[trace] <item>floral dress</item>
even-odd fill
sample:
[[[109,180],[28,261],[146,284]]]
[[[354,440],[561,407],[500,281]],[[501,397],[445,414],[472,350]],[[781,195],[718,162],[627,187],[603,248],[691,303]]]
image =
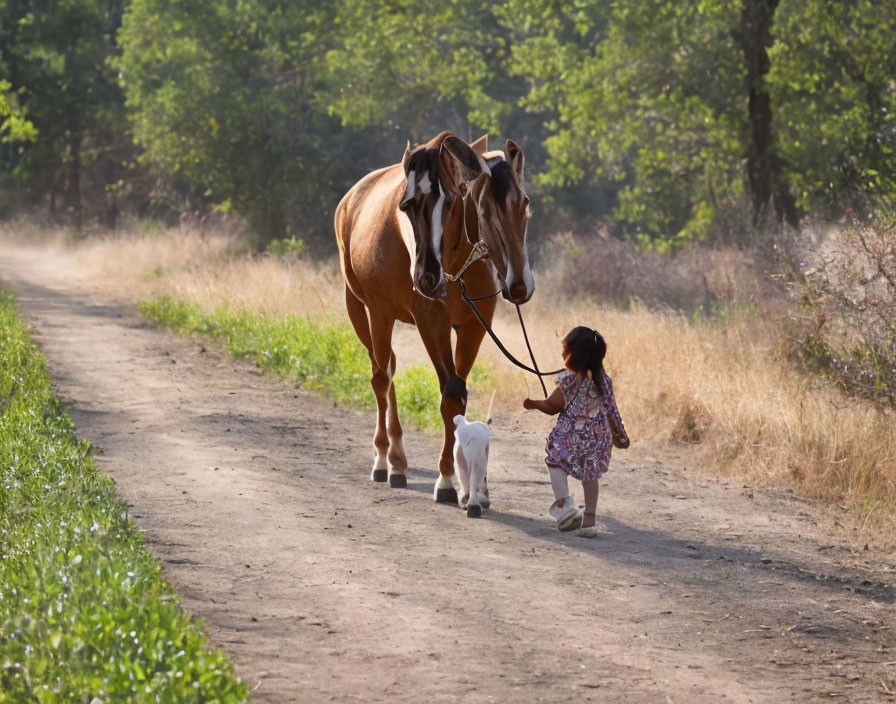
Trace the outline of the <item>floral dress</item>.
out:
[[[587,375],[568,372],[559,376],[555,381],[562,391],[565,401],[565,407],[560,413],[556,424],[548,437],[546,447],[546,465],[561,469],[574,478],[581,481],[590,481],[598,479],[607,471],[613,444],[625,443],[628,438],[613,394],[612,383],[608,375],[604,372],[603,383],[606,393],[603,397]]]

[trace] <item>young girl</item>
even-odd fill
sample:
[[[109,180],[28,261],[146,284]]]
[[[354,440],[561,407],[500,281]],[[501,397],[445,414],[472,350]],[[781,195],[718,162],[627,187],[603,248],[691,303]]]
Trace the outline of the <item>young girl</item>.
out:
[[[628,448],[630,443],[614,398],[611,380],[602,367],[607,345],[602,336],[591,328],[580,326],[573,329],[562,341],[562,357],[567,371],[556,379],[557,389],[545,400],[524,399],[523,408],[539,410],[549,415],[560,414],[555,427],[548,436],[545,461],[548,467],[555,498],[549,512],[557,521],[559,530],[572,530],[582,525],[578,533],[582,537],[594,538],[600,533],[594,523],[599,490],[598,480],[608,469],[612,446],[622,449]],[[582,481],[585,498],[585,511],[582,517],[568,489],[568,476]]]

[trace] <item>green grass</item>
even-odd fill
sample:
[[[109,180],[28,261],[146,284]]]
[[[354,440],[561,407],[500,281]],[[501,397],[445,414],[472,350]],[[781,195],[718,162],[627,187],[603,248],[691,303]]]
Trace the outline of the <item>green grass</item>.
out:
[[[200,333],[223,342],[232,356],[252,358],[263,371],[277,373],[308,389],[318,391],[340,403],[357,407],[375,408],[375,401],[370,385],[370,361],[366,350],[357,338],[349,323],[342,320],[324,323],[294,316],[276,318],[245,312],[236,312],[223,305],[208,313],[195,303],[168,297],[160,297],[139,304],[140,311],[149,319],[180,333]],[[442,426],[438,381],[434,370],[430,366],[414,365],[400,372],[395,379],[397,399],[402,417],[424,431],[440,433]],[[477,363],[469,380],[473,387],[487,385],[490,376],[487,369]]]
[[[95,696],[106,702],[242,702],[248,699],[246,687],[235,677],[231,664],[221,652],[211,649],[199,623],[183,612],[177,598],[129,518],[111,479],[98,473],[90,458],[90,446],[76,437],[69,417],[52,393],[45,364],[16,313],[12,297],[0,291],[0,703],[88,703]]]

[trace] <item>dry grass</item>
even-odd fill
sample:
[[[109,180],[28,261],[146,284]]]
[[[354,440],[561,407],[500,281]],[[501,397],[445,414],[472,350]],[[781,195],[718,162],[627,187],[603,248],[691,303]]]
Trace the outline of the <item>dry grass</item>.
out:
[[[571,301],[565,291],[569,272],[539,273],[537,295],[523,310],[535,354],[542,370],[561,367],[559,340],[576,324],[598,328],[609,342],[607,366],[612,376],[623,415],[635,442],[659,445],[674,443],[692,448],[707,471],[737,476],[753,483],[793,487],[806,496],[850,506],[858,525],[866,529],[893,528],[896,503],[896,437],[894,415],[861,400],[849,399],[830,386],[819,386],[791,366],[780,352],[781,328],[775,319],[743,315],[694,322],[682,314],[651,311],[638,305],[626,311],[599,305],[582,297]],[[169,293],[212,307],[224,301],[236,308],[279,315],[291,313],[316,317],[344,315],[341,280],[334,262],[324,266],[240,254],[236,239],[181,229],[159,234],[86,240],[73,247],[83,275],[131,301]],[[493,367],[499,416],[522,419],[521,398],[542,394],[536,379],[507,363],[487,338],[479,358]],[[513,307],[501,304],[494,329],[520,360],[529,362]],[[395,337],[399,362],[419,364],[427,360],[413,329],[401,325]],[[486,399],[470,399],[475,412],[488,403]]]
[[[158,295],[167,295],[189,299],[210,310],[224,301],[233,308],[277,316],[291,314],[317,318],[331,315],[342,300],[342,284],[336,267],[318,268],[300,260],[279,259],[266,255],[248,254],[237,237],[187,229],[178,229],[148,234],[92,238],[78,243],[74,249],[79,269],[86,277],[103,284],[110,292],[135,301]]]
[[[577,323],[599,328],[609,342],[608,364],[632,437],[656,443],[672,442],[694,446],[704,467],[760,484],[793,487],[805,495],[852,506],[869,526],[891,521],[896,500],[896,415],[864,400],[848,398],[830,385],[821,385],[793,368],[778,350],[782,331],[776,320],[742,314],[722,320],[692,322],[680,314],[649,311],[640,307],[625,312],[577,302],[559,314],[542,310],[537,328],[545,334],[552,318],[565,321],[554,325],[558,337]],[[555,298],[548,291],[539,304]]]

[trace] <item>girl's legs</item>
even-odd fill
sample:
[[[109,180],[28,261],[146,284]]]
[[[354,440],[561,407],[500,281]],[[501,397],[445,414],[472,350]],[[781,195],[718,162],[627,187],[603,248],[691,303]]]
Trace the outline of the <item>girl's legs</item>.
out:
[[[549,514],[556,520],[559,530],[564,531],[574,530],[581,525],[581,514],[569,492],[567,473],[560,469],[548,466],[553,491],[556,499],[549,509]]]
[[[597,504],[599,492],[599,480],[583,481],[582,483],[584,494],[585,508],[582,527],[589,527],[595,525],[596,504]]]
[[[562,503],[569,494],[568,483],[568,474],[559,468],[549,466],[548,469],[555,498],[558,502],[558,506],[563,507]]]

